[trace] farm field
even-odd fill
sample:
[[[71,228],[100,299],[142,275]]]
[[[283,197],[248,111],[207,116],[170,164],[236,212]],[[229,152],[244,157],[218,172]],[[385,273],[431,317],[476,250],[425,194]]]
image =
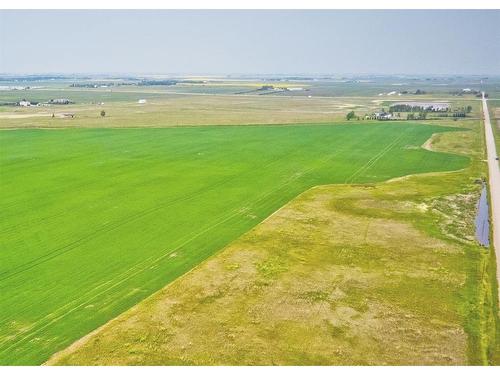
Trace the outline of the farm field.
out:
[[[140,372],[148,367],[227,366],[500,366],[500,182],[495,143],[500,151],[500,75],[498,39],[499,8],[463,9],[328,8],[222,9],[217,6],[184,9],[110,8],[104,4],[94,9],[37,8],[0,9],[0,363],[7,372],[19,366],[39,367],[138,366]]]
[[[223,76],[206,76],[202,77],[182,76],[177,77],[167,76],[142,77],[149,80],[168,79],[179,80],[176,85],[163,86],[159,85],[149,86],[135,86],[139,79],[128,80],[125,76],[121,79],[94,79],[71,77],[61,78],[50,81],[42,80],[26,81],[20,80],[14,81],[0,80],[0,86],[30,86],[36,88],[25,91],[4,91],[0,93],[0,103],[6,101],[19,100],[19,95],[24,95],[33,100],[62,95],[81,101],[85,101],[87,96],[93,95],[96,100],[100,98],[112,101],[122,101],[132,97],[134,93],[166,94],[164,93],[181,94],[228,95],[240,93],[246,93],[267,98],[276,96],[321,97],[347,98],[352,97],[378,97],[381,93],[385,95],[392,91],[406,91],[410,93],[419,90],[425,91],[426,95],[402,95],[407,99],[411,97],[418,99],[436,96],[442,99],[448,97],[453,98],[450,93],[464,88],[483,89],[494,95],[500,93],[500,77],[492,76],[482,81],[480,76],[470,77],[447,77],[374,76],[330,77],[326,76],[312,77],[285,77],[263,76],[231,78]],[[264,85],[271,85],[277,88],[301,88],[304,90],[279,92],[261,96],[262,92],[250,92]],[[72,83],[87,83],[106,84],[114,81],[117,86],[93,89],[68,87]],[[118,86],[120,83],[128,83],[128,85]]]
[[[35,128],[155,128],[204,125],[223,125],[298,124],[345,122],[346,113],[353,111],[363,121],[364,116],[379,111],[383,108],[387,109],[393,104],[402,100],[416,100],[412,98],[391,99],[394,97],[352,97],[346,98],[277,96],[223,95],[196,95],[192,94],[180,95],[163,93],[151,98],[137,92],[124,101],[118,99],[102,102],[94,100],[100,94],[89,90],[80,94],[86,96],[83,102],[67,105],[54,105],[47,107],[32,107],[6,106],[0,107],[0,129]],[[479,102],[475,98],[443,99],[431,97],[422,101],[443,101],[451,103],[454,109],[470,105],[476,108]],[[440,123],[446,122],[446,118],[435,117],[431,120]],[[147,102],[143,105],[136,101],[141,98],[146,98]],[[402,113],[401,118],[406,120],[406,113]],[[64,115],[69,113],[73,115],[70,119]],[[111,93],[119,98],[121,93]],[[106,112],[104,117],[100,116],[101,111]],[[477,116],[473,113],[469,116]]]
[[[482,136],[479,122],[470,120],[459,123],[467,132],[438,133],[427,146],[435,150],[471,156],[470,166],[457,172],[415,175],[379,183],[316,186],[300,195],[264,221],[209,259],[144,301],[54,356],[47,363],[52,365],[413,365],[499,364],[500,343],[495,339],[498,334],[494,252],[480,247],[474,239],[474,222],[475,208],[481,187],[475,180],[485,172],[482,162]]]
[[[0,128],[40,128],[83,127],[102,128],[186,126],[199,125],[229,125],[303,123],[345,121],[345,112],[351,109],[368,112],[373,111],[377,104],[371,102],[365,98],[340,99],[328,98],[261,97],[241,96],[177,95],[163,93],[159,99],[148,99],[147,104],[138,104],[137,100],[143,97],[139,92],[135,97],[135,101],[104,101],[104,105],[93,104],[78,104],[60,106],[23,108],[19,107],[5,107],[0,114]],[[75,113],[75,118],[68,119],[60,118],[61,113]],[[87,103],[92,101],[92,92],[85,92]],[[104,118],[100,116],[101,109],[107,113]],[[51,117],[54,112],[55,118]]]
[[[247,231],[296,196],[314,186],[326,184],[378,182],[408,174],[456,170],[467,167],[471,161],[465,156],[426,151],[420,147],[432,134],[453,131],[457,129],[416,123],[365,123],[271,126],[194,127],[161,129],[65,129],[51,131],[36,129],[0,131],[0,175],[3,193],[0,202],[2,212],[0,254],[0,286],[3,290],[0,305],[0,364],[38,364],[84,335],[108,321],[192,268]]]
[[[477,104],[477,98],[472,94],[454,95],[466,86],[476,90],[480,88],[480,80],[476,76],[469,79],[438,78],[381,77],[357,80],[335,79],[274,80],[261,78],[245,79],[226,79],[219,77],[182,77],[179,84],[166,86],[158,85],[147,86],[135,85],[133,80],[117,81],[128,85],[102,88],[70,87],[72,81],[66,78],[52,81],[3,82],[7,87],[26,86],[30,85],[35,88],[23,90],[0,90],[0,128],[84,128],[163,127],[210,125],[281,124],[296,123],[301,124],[343,122],[348,111],[353,111],[361,118],[383,109],[387,110],[393,103],[421,101],[427,102],[442,101],[451,103],[454,108]],[[13,105],[24,99],[36,103],[43,103],[56,98],[68,98],[74,104],[24,107]],[[264,86],[280,88],[303,88],[299,91],[272,92],[264,95],[258,89]],[[493,78],[482,84],[494,94],[500,86],[498,78]],[[75,81],[80,84],[90,84],[99,83],[98,79]],[[202,81],[207,83],[181,83],[189,79]],[[137,103],[141,98],[147,101],[143,104]],[[423,93],[418,95],[413,94],[418,90]],[[104,117],[100,116],[101,111],[106,112]],[[444,119],[434,118],[438,122]]]

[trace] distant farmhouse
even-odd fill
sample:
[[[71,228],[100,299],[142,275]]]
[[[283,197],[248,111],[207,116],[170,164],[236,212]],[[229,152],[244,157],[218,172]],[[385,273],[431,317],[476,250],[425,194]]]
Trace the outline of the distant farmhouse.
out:
[[[393,117],[394,116],[390,113],[383,111],[379,111],[381,112],[376,112],[370,115],[366,115],[365,118],[365,119],[378,120],[391,120]]]
[[[380,112],[376,112],[374,113],[375,119],[380,120],[390,120],[392,118],[392,114],[390,113],[384,112],[386,111],[382,111]]]
[[[35,102],[24,99],[14,103],[11,103],[11,105],[15,105],[23,107],[38,106],[38,107],[43,106],[47,106],[52,104],[57,105],[62,105],[71,104],[75,103],[68,99],[62,98],[58,98],[60,99],[51,99],[47,102]]]

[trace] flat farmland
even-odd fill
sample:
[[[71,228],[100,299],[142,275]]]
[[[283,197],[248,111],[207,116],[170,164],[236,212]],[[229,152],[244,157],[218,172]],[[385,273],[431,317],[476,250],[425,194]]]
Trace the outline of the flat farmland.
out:
[[[109,101],[104,99],[101,106],[100,93],[95,90],[74,91],[74,95],[80,95],[81,99],[64,92],[56,96],[44,96],[47,100],[51,97],[66,97],[76,101],[76,104],[45,107],[30,107],[0,106],[0,128],[59,128],[74,127],[97,128],[151,127],[213,125],[279,124],[300,123],[306,124],[315,123],[330,123],[334,121],[344,122],[347,111],[354,110],[360,117],[364,113],[370,113],[379,108],[379,104],[372,102],[366,98],[319,98],[259,96],[223,95],[168,94],[157,89],[154,94],[151,90],[144,92],[113,92],[114,99]],[[65,113],[75,113],[75,118],[60,118]],[[128,95],[130,100],[120,100],[121,94]],[[141,98],[147,99],[147,104],[136,103]],[[16,95],[10,101],[20,100],[23,96]],[[29,101],[33,98],[28,93],[23,93]],[[102,109],[106,114],[104,118],[99,115]],[[34,94],[44,94],[34,90]],[[153,98],[145,94],[158,96]]]
[[[365,122],[338,125],[244,126],[214,126],[155,129],[112,129],[8,130],[0,132],[0,178],[2,183],[0,236],[0,364],[40,364],[51,355],[116,316],[186,272],[253,227],[299,194],[316,185],[377,182],[409,174],[462,169],[468,165],[469,159],[463,156],[424,150],[420,146],[435,133],[454,131],[453,128],[411,123],[377,123]]]

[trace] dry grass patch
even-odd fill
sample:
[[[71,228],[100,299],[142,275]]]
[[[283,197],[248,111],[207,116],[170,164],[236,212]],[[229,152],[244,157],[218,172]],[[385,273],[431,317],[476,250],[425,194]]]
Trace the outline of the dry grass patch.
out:
[[[412,215],[418,219],[433,214],[422,210],[413,201],[393,199],[395,194],[404,193],[407,180],[370,187],[330,186],[313,189],[300,196],[253,230],[212,258],[98,331],[52,358],[50,364],[380,364],[467,364],[467,336],[463,326],[464,317],[459,309],[461,292],[466,282],[466,268],[461,266],[465,251],[459,245],[429,235],[407,221],[369,215],[371,211],[385,207],[386,214]],[[378,197],[385,194],[389,205]]]

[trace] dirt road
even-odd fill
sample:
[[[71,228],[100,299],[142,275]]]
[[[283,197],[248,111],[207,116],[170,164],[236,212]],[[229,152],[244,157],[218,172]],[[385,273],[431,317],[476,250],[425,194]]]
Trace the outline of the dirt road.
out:
[[[483,97],[482,101],[483,107],[484,117],[485,135],[487,151],[487,157],[489,172],[489,181],[493,234],[493,245],[496,252],[497,268],[497,278],[499,286],[500,284],[500,171],[497,155],[494,136],[487,105],[487,101],[483,93]],[[499,289],[499,298],[500,296],[500,287]]]

